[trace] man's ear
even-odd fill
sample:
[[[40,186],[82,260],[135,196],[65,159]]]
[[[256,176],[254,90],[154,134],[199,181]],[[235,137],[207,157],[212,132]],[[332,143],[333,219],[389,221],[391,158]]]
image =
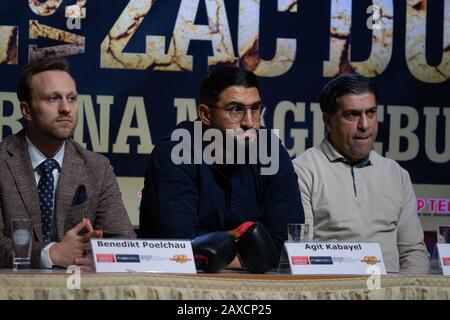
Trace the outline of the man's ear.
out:
[[[211,125],[211,112],[210,108],[206,105],[204,104],[200,104],[198,107],[198,113],[199,117],[204,125],[209,126]]]
[[[324,112],[322,115],[323,122],[326,130],[328,133],[330,130],[330,125],[331,115],[327,113]]]
[[[31,121],[32,120],[31,107],[29,103],[24,101],[21,101],[20,103],[20,107],[23,118],[27,120],[27,121]]]

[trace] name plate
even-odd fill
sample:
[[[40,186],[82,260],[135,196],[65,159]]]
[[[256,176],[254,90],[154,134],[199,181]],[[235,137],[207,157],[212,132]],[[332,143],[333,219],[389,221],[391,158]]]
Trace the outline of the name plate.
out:
[[[450,276],[450,243],[437,243],[436,245],[438,250],[439,256],[440,265],[442,269],[443,275]]]
[[[353,274],[357,275],[366,274],[376,274],[385,275],[386,271],[381,250],[378,243],[351,243],[347,242],[343,243],[329,242],[292,242],[286,241],[285,245],[291,269],[292,274]]]
[[[97,272],[139,272],[172,273],[196,274],[196,269],[190,240],[156,240],[134,239],[91,239],[92,249],[95,266]]]

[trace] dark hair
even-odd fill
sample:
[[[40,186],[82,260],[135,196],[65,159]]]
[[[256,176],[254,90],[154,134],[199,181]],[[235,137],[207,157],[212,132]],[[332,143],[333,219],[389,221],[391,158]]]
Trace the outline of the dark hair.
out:
[[[20,75],[19,80],[16,91],[19,101],[24,101],[31,102],[31,78],[35,75],[47,71],[51,71],[56,70],[65,72],[72,76],[69,70],[69,65],[66,59],[60,58],[43,58],[30,63],[25,66]]]
[[[378,92],[376,86],[369,78],[356,74],[348,74],[344,75],[341,75],[329,81],[324,87],[320,96],[320,105],[322,112],[332,115],[338,110],[338,99],[343,96],[351,94],[358,95],[366,93],[372,93],[375,97],[376,101],[378,101]]]
[[[246,88],[250,88],[254,87],[257,88],[260,94],[260,87],[257,78],[254,73],[235,67],[220,67],[210,72],[203,78],[201,82],[199,102],[200,104],[213,105],[219,101],[219,96],[226,88],[233,86],[241,86]]]

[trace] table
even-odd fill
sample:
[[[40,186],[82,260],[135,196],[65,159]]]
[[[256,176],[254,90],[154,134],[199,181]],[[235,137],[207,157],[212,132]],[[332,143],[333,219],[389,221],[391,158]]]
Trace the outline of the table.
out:
[[[98,299],[102,300],[119,299],[219,299],[267,300],[280,299],[415,299],[421,300],[436,299],[450,299],[450,277],[437,275],[417,276],[395,275],[380,276],[380,289],[369,289],[367,285],[368,277],[360,276],[306,276],[279,274],[256,275],[231,272],[212,274],[183,275],[163,274],[81,273],[79,280],[79,289],[76,289],[77,281],[76,274],[68,274],[63,270],[49,271],[33,270],[26,272],[15,273],[10,270],[0,270],[0,299]]]

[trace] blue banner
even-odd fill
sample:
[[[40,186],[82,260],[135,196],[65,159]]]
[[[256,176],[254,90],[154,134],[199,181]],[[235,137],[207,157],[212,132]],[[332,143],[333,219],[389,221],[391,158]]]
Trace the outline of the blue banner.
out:
[[[352,71],[373,78],[380,91],[379,112],[380,126],[376,149],[383,155],[396,160],[409,172],[414,184],[449,185],[450,179],[450,0],[417,1],[313,0],[296,1],[290,0],[241,1],[207,0],[70,0],[26,1],[2,0],[0,6],[0,140],[23,127],[15,89],[20,69],[31,59],[46,55],[66,56],[70,63],[80,96],[80,121],[74,137],[88,148],[106,155],[111,161],[119,177],[143,177],[150,152],[159,139],[170,132],[180,120],[196,119],[196,101],[201,77],[213,66],[223,64],[239,65],[253,71],[259,76],[264,104],[263,122],[267,127],[279,129],[281,138],[292,157],[323,139],[323,127],[318,100],[321,89],[328,80],[341,73]]]

